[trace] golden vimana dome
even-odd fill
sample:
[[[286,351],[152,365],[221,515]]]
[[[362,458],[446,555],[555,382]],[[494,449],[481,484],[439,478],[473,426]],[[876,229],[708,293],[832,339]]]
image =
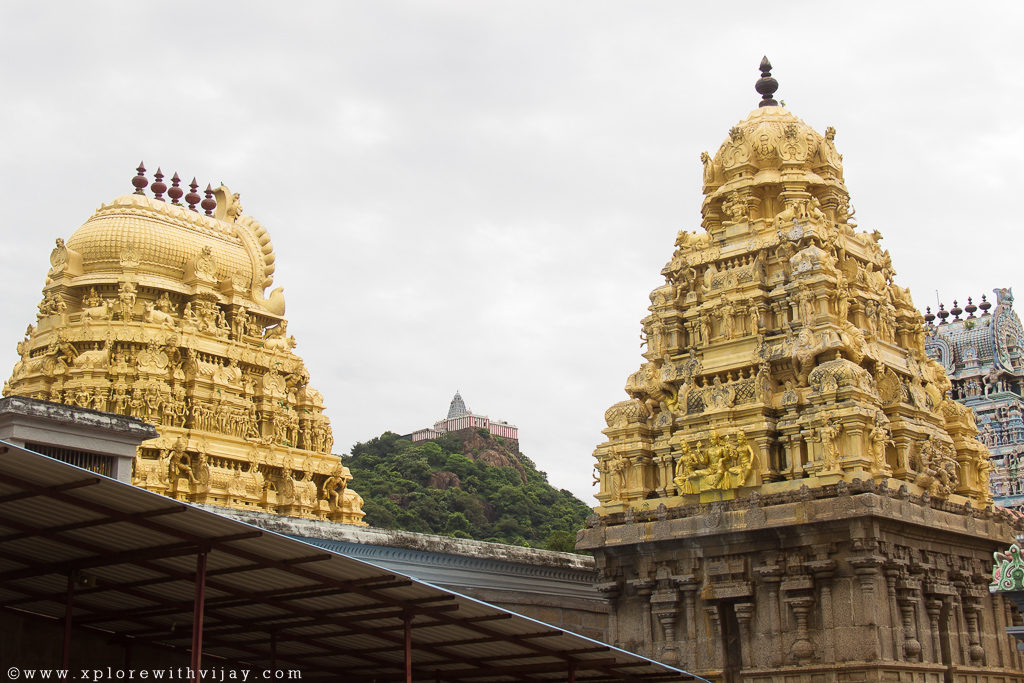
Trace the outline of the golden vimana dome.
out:
[[[846,220],[850,215],[849,193],[844,185],[841,158],[834,146],[835,128],[828,127],[824,137],[780,105],[757,108],[744,120],[731,129],[728,137],[712,159],[705,153],[700,156],[704,166],[702,226],[709,230],[746,219],[773,218],[790,206],[801,212],[819,211],[829,216],[831,220]]]
[[[20,357],[4,387],[4,396],[19,395],[140,418],[155,425],[159,436],[138,447],[132,483],[181,500],[363,525],[362,498],[347,486],[352,475],[332,451],[333,438],[322,395],[309,384],[309,374],[288,332],[282,287],[264,296],[273,279],[275,256],[268,232],[261,224],[243,212],[238,196],[222,185],[200,195],[194,180],[187,195],[175,175],[169,188],[158,169],[148,197],[143,165],[133,180],[136,191],[101,206],[67,241],[57,238],[37,315],[17,349]]]
[[[989,506],[989,452],[978,440],[972,411],[949,398],[950,383],[941,365],[924,353],[925,325],[907,289],[897,285],[891,255],[880,247],[881,234],[857,230],[832,127],[820,134],[770,98],[777,86],[764,59],[756,89],[764,96],[760,106],[733,128],[713,158],[704,152],[702,233],[679,232],[671,259],[661,271],[666,281],[650,294],[649,314],[641,321],[646,345],[642,367],[626,380],[628,398],[605,411],[607,440],[594,450],[600,482],[598,514],[609,516],[665,506],[684,516],[710,502],[795,492],[806,486],[835,492],[849,486],[877,486],[900,494],[978,506]]]

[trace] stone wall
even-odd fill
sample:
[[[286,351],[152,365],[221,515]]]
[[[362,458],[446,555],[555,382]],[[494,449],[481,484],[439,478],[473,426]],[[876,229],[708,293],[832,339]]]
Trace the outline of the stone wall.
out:
[[[1005,548],[1014,533],[1006,514],[905,495],[905,491],[863,481],[784,495],[597,518],[582,532],[578,548],[594,550],[603,581],[598,587],[611,599],[610,642],[715,680],[784,683],[824,681],[1023,681],[1024,661],[1004,628],[1020,621],[1007,600],[988,592],[993,550]]]

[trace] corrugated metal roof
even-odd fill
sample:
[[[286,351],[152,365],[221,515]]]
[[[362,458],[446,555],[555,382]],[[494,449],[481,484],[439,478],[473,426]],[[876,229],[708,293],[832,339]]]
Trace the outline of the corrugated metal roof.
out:
[[[73,624],[185,651],[189,651],[198,553],[207,552],[202,653],[224,658],[218,665],[257,666],[274,665],[302,669],[304,679],[343,676],[345,680],[405,680],[405,622],[410,619],[413,679],[460,681],[566,680],[572,668],[577,681],[677,681],[695,678],[685,672],[449,591],[170,499],[0,441],[0,605],[63,619],[69,576],[76,576]]]

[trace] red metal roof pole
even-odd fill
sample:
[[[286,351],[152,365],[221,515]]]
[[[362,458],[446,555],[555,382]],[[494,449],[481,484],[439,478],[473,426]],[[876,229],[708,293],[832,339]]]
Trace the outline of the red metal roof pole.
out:
[[[570,662],[568,669],[568,683],[576,683],[576,670],[577,666],[575,662]]]
[[[205,600],[205,586],[207,559],[207,551],[201,551],[197,556],[197,566],[195,578],[195,599],[193,613],[191,668],[194,674],[198,677],[201,666],[203,627],[203,615]]]
[[[404,651],[405,679],[406,683],[412,683],[412,658],[411,635],[411,614],[407,609],[403,616],[404,638]]]
[[[63,640],[62,669],[69,669],[69,662],[71,642],[72,614],[75,577],[75,571],[69,571],[67,577],[67,583]]]

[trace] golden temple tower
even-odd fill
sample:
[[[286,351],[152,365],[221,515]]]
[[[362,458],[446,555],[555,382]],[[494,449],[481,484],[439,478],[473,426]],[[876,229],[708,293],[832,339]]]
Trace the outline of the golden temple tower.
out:
[[[931,496],[983,507],[990,503],[988,453],[980,443],[971,413],[947,396],[950,385],[942,366],[924,354],[925,327],[907,289],[897,286],[890,254],[879,245],[881,234],[857,230],[831,126],[821,135],[769,97],[734,128],[713,158],[704,152],[702,234],[679,232],[672,258],[662,271],[666,282],[651,293],[650,315],[643,319],[646,362],[626,382],[627,399],[606,411],[608,441],[595,450],[600,476],[599,513],[619,512],[654,498],[671,506],[832,484],[863,477]]]
[[[288,334],[282,287],[264,294],[273,281],[275,254],[266,228],[242,211],[238,196],[223,186],[200,195],[194,179],[186,193],[176,173],[169,188],[158,169],[148,197],[144,166],[132,180],[136,191],[103,205],[67,241],[57,238],[37,317],[18,346],[20,358],[4,388],[4,395],[19,395],[138,417],[155,425],[160,436],[139,446],[132,479],[136,485],[183,500],[235,508],[265,510],[287,515],[363,524],[362,499],[346,486],[352,475],[331,452],[333,440],[329,419],[323,414],[323,396],[311,386],[303,361],[294,353],[295,339]]]
[[[932,680],[1020,683],[1024,661],[1002,629],[1020,621],[1004,600],[987,592],[992,553],[1004,549],[1022,525],[1005,511],[991,507],[989,453],[978,440],[972,412],[949,398],[950,384],[941,365],[924,354],[924,323],[907,290],[896,284],[893,263],[877,232],[857,230],[832,127],[822,136],[771,98],[778,85],[765,58],[756,90],[764,96],[759,107],[733,127],[714,157],[704,154],[702,233],[680,232],[644,321],[645,360],[624,387],[629,397],[606,410],[606,439],[594,452],[599,479],[598,506],[577,539],[577,549],[593,551],[610,611],[609,642],[681,666],[710,680],[767,683]]]

